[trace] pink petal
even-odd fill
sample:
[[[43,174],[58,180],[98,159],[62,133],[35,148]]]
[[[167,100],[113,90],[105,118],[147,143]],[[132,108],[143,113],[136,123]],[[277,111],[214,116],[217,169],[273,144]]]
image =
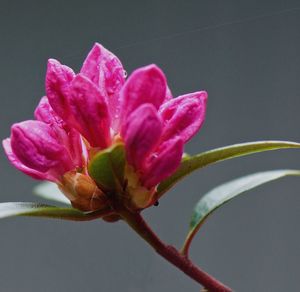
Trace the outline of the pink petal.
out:
[[[13,152],[11,148],[11,142],[9,138],[6,139],[2,141],[2,143],[3,146],[6,154],[8,158],[12,165],[13,165],[19,170],[35,179],[41,180],[45,180],[56,181],[56,178],[47,173],[45,173],[39,172],[33,169],[31,169],[27,167],[23,164],[20,161]]]
[[[123,136],[125,143],[127,158],[130,165],[134,166],[137,171],[143,168],[146,157],[154,150],[158,143],[162,132],[162,122],[155,108],[152,104],[144,104],[137,109],[128,117],[127,122],[123,127]]]
[[[174,98],[173,97],[173,96],[171,91],[169,87],[167,85],[166,92],[166,96],[164,102],[166,102]]]
[[[69,104],[68,100],[70,83],[73,79],[75,75],[72,69],[66,66],[60,64],[57,60],[49,59],[48,64],[46,76],[46,93],[50,103],[56,114],[66,121],[69,121],[71,117],[69,110]]]
[[[134,71],[128,79],[121,91],[122,105],[122,122],[126,121],[127,117],[136,109],[141,105],[145,103],[151,103],[157,110],[164,100],[166,96],[166,90],[167,86],[165,77],[162,71],[155,65],[150,65],[145,67],[140,68]]]
[[[31,120],[12,125],[11,146],[12,150],[20,162],[26,166],[39,172],[46,172],[52,169],[57,175],[61,175],[68,170],[72,169],[73,165],[71,160],[64,146],[58,141],[55,133],[49,125],[39,121],[29,121]]]
[[[201,91],[184,95],[171,100],[164,104],[163,105],[160,110],[160,113],[164,123],[163,140],[167,140],[178,135],[185,143],[193,137],[201,127],[203,123],[205,118],[207,95],[206,91]]]
[[[37,120],[44,122],[47,124],[55,125],[59,125],[63,127],[65,123],[63,121],[60,117],[59,118],[52,108],[47,97],[45,96],[43,97],[42,97],[38,105],[35,110],[34,115]]]
[[[160,146],[158,151],[152,155],[149,159],[149,163],[148,168],[144,175],[142,179],[144,186],[150,189],[155,186],[163,180],[170,176],[179,166],[182,158],[183,152],[183,141],[178,137],[171,140],[166,141]]]
[[[106,49],[100,44],[96,43],[88,55],[84,62],[80,72],[87,77],[94,83],[98,86],[100,86],[100,90],[106,91],[108,95],[114,94],[120,90],[125,81],[125,76],[123,67],[119,59],[112,53]]]
[[[66,132],[68,139],[68,141],[67,139],[68,144],[65,144],[70,156],[72,159],[73,165],[76,167],[84,167],[83,147],[85,147],[85,146],[82,142],[82,140],[79,134],[75,129],[72,128],[67,131]]]
[[[87,77],[98,86],[102,95],[107,97],[107,101],[111,117],[112,117],[112,128],[116,131],[118,130],[120,111],[120,107],[119,92],[125,81],[125,72],[121,63],[119,59],[112,53],[106,49],[100,44],[96,43],[88,55],[82,66],[81,73]]]
[[[76,120],[74,125],[79,132],[88,140],[92,147],[98,147],[105,148],[109,146],[111,142],[110,131],[110,118],[105,98],[94,84],[87,78],[81,74],[78,74],[74,79],[71,86],[70,107],[72,113]]]
[[[56,114],[49,103],[48,97],[44,96],[40,101],[36,109],[34,114],[36,119],[52,126],[56,133],[58,138],[68,151],[73,160],[74,167],[82,167],[83,162],[82,157],[82,145],[81,138],[79,134],[75,129],[71,128],[60,118]]]

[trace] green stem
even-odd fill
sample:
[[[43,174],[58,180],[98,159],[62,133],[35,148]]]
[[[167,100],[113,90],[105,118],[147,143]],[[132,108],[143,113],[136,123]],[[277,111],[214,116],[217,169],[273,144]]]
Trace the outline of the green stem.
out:
[[[226,286],[202,270],[191,262],[187,257],[183,255],[174,247],[170,245],[167,245],[161,241],[144,220],[139,213],[132,213],[127,210],[123,209],[117,211],[120,215],[136,233],[138,233],[149,245],[153,247],[156,252],[179,269],[197,282],[205,287],[208,291],[215,292],[221,291],[226,292],[232,291],[232,289]]]

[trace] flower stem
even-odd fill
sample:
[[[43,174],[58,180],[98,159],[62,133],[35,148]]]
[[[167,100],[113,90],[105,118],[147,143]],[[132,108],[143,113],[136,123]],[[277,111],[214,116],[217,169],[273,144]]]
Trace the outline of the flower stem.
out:
[[[183,255],[174,247],[170,245],[167,245],[161,241],[144,220],[142,216],[138,213],[132,213],[127,210],[119,210],[119,213],[132,229],[134,229],[147,243],[153,247],[156,252],[164,258],[186,274],[204,287],[209,291],[214,292],[222,291],[225,292],[229,292],[233,290],[226,286],[202,270],[191,262],[187,257]]]

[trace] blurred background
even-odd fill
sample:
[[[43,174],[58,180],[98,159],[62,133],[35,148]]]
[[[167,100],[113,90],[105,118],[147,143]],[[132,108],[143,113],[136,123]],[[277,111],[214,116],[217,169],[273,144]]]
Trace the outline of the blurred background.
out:
[[[44,91],[44,82],[47,58],[54,57],[78,71],[93,42],[100,42],[120,58],[129,74],[136,68],[151,63],[159,65],[165,72],[174,95],[205,89],[210,93],[206,122],[200,133],[186,146],[186,151],[193,154],[212,148],[240,142],[273,139],[300,141],[300,4],[299,0],[241,1],[228,0],[178,1],[100,1],[12,1],[0,0],[0,56],[1,116],[0,139],[9,136],[11,123],[32,118],[33,111]],[[96,291],[150,292],[155,291],[199,291],[200,287],[157,255],[122,222],[111,224],[100,221],[78,223],[32,218],[13,218],[0,221],[0,290],[5,292]],[[300,197],[300,180],[294,177],[285,179],[263,186],[240,197],[217,211],[208,221],[194,241],[191,253],[192,259],[203,268],[238,291],[299,291],[300,235],[299,231]],[[300,168],[300,152],[296,150],[281,150],[233,160],[212,166],[195,173],[178,185],[161,200],[159,206],[148,209],[144,214],[152,226],[165,241],[180,246],[186,234],[190,215],[194,205],[203,194],[216,185],[239,176],[258,171],[280,168]],[[10,166],[2,150],[0,167],[1,201],[43,201],[32,196],[32,189],[37,183]]]

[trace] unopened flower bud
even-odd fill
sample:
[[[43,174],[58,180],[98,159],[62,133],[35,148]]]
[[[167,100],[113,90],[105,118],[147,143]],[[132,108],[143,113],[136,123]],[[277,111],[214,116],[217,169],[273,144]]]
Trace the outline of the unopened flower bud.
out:
[[[64,174],[59,186],[60,189],[71,202],[74,207],[83,211],[94,211],[102,209],[107,206],[107,199],[104,193],[98,188],[93,180],[87,175],[73,171],[71,171]]]

